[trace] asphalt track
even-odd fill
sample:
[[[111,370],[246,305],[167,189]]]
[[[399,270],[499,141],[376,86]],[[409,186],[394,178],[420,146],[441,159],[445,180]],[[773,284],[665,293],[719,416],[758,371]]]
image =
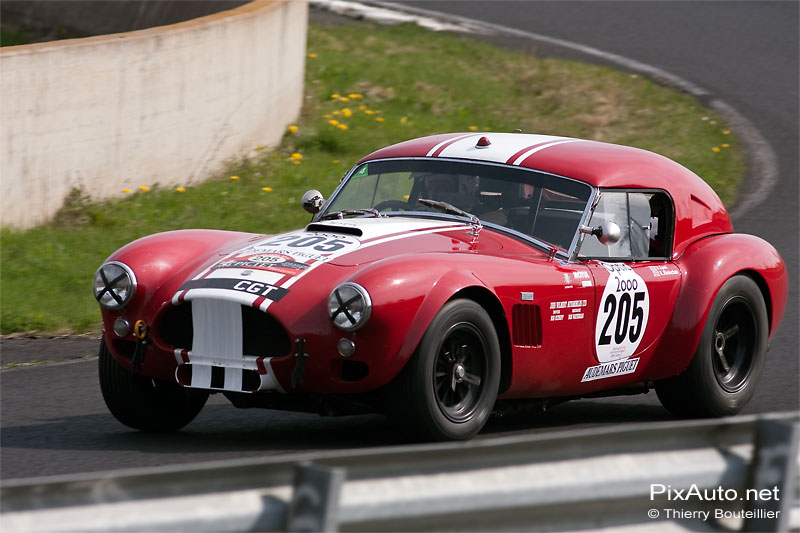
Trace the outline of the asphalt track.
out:
[[[723,103],[740,114],[765,144],[754,143],[749,178],[742,197],[732,209],[736,231],[760,235],[775,245],[789,265],[791,288],[786,318],[771,348],[763,380],[746,413],[798,410],[798,190],[798,2],[468,2],[405,2],[427,10],[437,10],[591,47],[601,55],[511,34],[492,38],[503,44],[536,53],[613,64],[617,55],[672,74],[703,91],[706,103]],[[120,426],[106,410],[97,385],[94,339],[48,342],[34,359],[62,359],[59,363],[11,368],[0,372],[0,475],[2,479],[160,465],[311,450],[375,446],[398,442],[384,418],[373,416],[330,418],[256,410],[239,410],[214,397],[198,418],[178,435],[145,435]],[[652,394],[628,398],[570,402],[538,416],[517,416],[491,421],[479,439],[504,434],[663,420],[670,418]],[[13,342],[3,341],[3,364],[8,363]],[[66,354],[88,357],[65,360]]]

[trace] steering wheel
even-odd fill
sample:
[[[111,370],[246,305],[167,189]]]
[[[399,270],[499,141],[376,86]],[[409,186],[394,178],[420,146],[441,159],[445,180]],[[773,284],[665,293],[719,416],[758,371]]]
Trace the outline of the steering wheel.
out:
[[[375,210],[380,211],[389,210],[393,210],[400,211],[407,210],[409,206],[407,202],[398,200],[387,200],[378,203],[374,207]]]

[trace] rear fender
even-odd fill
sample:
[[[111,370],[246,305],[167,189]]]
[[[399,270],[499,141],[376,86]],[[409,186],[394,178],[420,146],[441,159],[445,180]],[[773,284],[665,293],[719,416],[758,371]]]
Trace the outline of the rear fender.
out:
[[[712,304],[722,285],[735,274],[747,275],[756,281],[763,294],[768,313],[770,338],[774,335],[782,319],[787,299],[788,278],[784,262],[774,247],[759,237],[743,234],[723,234],[703,239],[692,244],[678,261],[683,273],[682,286],[673,310],[673,314],[662,337],[661,343],[642,376],[646,380],[655,380],[677,375],[689,365],[696,350]]]

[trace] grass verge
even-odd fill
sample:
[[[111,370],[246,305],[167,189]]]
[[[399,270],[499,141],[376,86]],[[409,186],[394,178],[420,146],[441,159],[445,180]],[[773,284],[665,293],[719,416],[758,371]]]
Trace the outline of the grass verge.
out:
[[[677,160],[706,179],[726,202],[732,201],[745,167],[735,139],[717,117],[686,95],[660,87],[644,78],[601,67],[522,55],[474,40],[406,25],[386,28],[359,21],[342,25],[309,27],[305,106],[296,124],[287,132],[280,147],[271,152],[256,150],[257,156],[231,164],[229,170],[197,187],[164,188],[152,183],[106,203],[92,203],[83,191],[75,191],[53,222],[24,232],[5,230],[0,231],[0,333],[27,331],[70,333],[98,332],[99,311],[89,289],[93,272],[112,251],[135,238],[155,232],[190,227],[273,233],[303,226],[309,219],[298,203],[304,191],[313,187],[329,195],[343,174],[357,159],[379,147],[422,135],[452,131],[510,131],[517,127],[526,132],[580,137],[641,147]]]

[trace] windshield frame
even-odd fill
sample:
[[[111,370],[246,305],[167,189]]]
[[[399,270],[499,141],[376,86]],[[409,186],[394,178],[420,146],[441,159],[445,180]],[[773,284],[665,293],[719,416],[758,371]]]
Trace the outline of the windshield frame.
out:
[[[553,173],[530,168],[489,161],[481,161],[453,158],[405,157],[393,157],[366,160],[361,161],[344,174],[340,182],[323,205],[318,213],[313,217],[312,222],[320,222],[329,213],[329,209],[355,173],[365,164],[384,162],[403,161],[434,161],[442,163],[453,163],[492,167],[517,171],[530,172],[539,176],[550,177],[573,182],[587,188],[590,192],[569,246],[566,250],[556,245],[519,231],[502,225],[480,219],[483,226],[523,242],[544,252],[571,262],[577,261],[576,249],[580,240],[580,227],[585,224],[591,214],[598,195],[597,188],[581,180]],[[453,214],[438,212],[409,210],[411,211],[396,211],[382,212],[381,216],[391,217],[402,216],[413,218],[428,218],[442,220],[455,220],[470,223],[469,218]]]

